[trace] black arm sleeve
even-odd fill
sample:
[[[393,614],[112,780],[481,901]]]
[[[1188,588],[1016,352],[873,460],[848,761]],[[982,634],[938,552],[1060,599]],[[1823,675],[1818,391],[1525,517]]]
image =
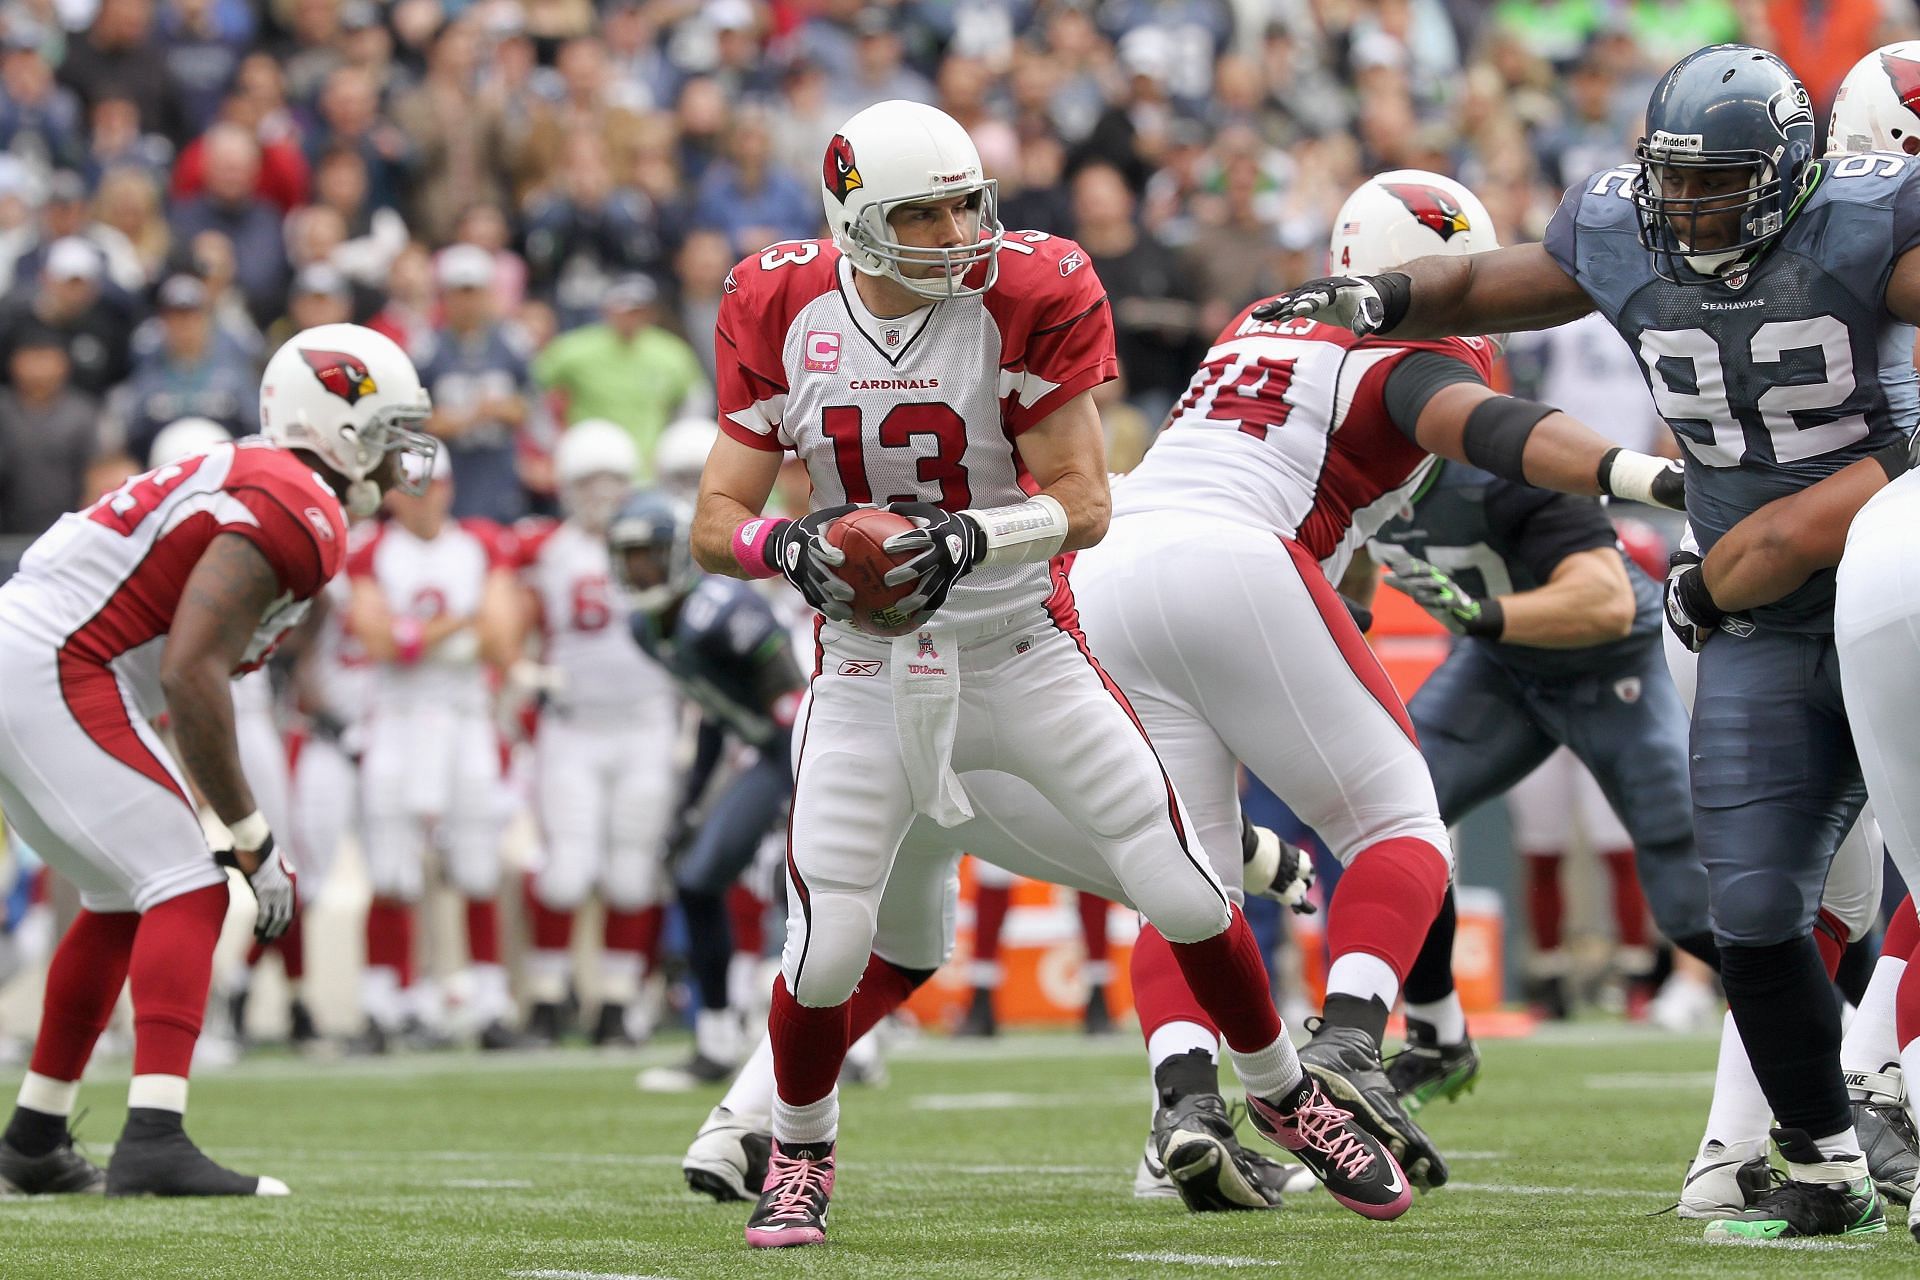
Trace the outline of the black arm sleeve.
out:
[[[1556,493],[1531,486],[1496,480],[1487,488],[1486,514],[1490,530],[1501,544],[1500,553],[1523,564],[1537,582],[1545,584],[1562,561],[1573,553],[1617,545],[1617,534],[1597,498]]]
[[[1400,358],[1388,376],[1383,392],[1385,407],[1392,422],[1409,441],[1415,442],[1415,430],[1420,414],[1434,395],[1447,386],[1465,382],[1484,384],[1484,379],[1463,360],[1436,352],[1421,350],[1412,352]]]
[[[686,813],[697,807],[710,782],[721,758],[725,737],[725,728],[721,722],[710,716],[703,716],[698,727],[694,757],[684,778],[679,812]]]

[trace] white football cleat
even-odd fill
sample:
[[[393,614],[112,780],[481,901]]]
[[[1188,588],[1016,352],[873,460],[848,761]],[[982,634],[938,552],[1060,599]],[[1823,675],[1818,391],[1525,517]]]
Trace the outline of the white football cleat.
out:
[[[1729,1144],[1708,1140],[1688,1169],[1676,1211],[1681,1218],[1705,1221],[1727,1220],[1743,1212],[1773,1184],[1766,1139]]]
[[[758,1200],[765,1179],[769,1161],[771,1141],[769,1133],[754,1128],[723,1106],[715,1106],[690,1145],[681,1165],[688,1187],[721,1202]]]
[[[1180,1192],[1160,1162],[1153,1137],[1149,1133],[1141,1159],[1136,1169],[1133,1184],[1133,1196],[1143,1199],[1164,1198],[1180,1199]]]

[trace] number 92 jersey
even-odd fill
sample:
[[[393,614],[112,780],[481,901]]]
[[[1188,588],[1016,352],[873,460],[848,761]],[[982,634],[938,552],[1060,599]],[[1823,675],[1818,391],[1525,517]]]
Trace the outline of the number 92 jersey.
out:
[[[785,241],[741,262],[727,277],[716,332],[716,361],[721,430],[751,447],[777,452],[790,448],[806,463],[815,507],[925,500],[950,511],[1017,503],[1029,496],[1031,480],[1019,455],[1018,437],[1075,396],[1117,376],[1114,335],[1104,290],[1085,252],[1071,241],[1037,232],[1008,232],[998,254],[998,279],[986,294],[930,304],[900,318],[876,318],[863,306],[850,268],[829,240]],[[1043,603],[1050,589],[1046,565],[1026,564],[977,570],[957,583],[939,617],[948,626],[985,621]]]
[[[1920,161],[1892,154],[1867,153],[1825,158],[1812,190],[1780,238],[1747,274],[1682,286],[1659,278],[1640,243],[1629,189],[1637,170],[1631,165],[1604,171],[1568,192],[1546,232],[1545,247],[1635,350],[1658,410],[1686,451],[1688,513],[1704,552],[1738,520],[1767,502],[1802,488],[1912,431],[1920,408],[1913,361],[1914,329],[1886,312],[1883,293],[1895,259],[1920,241]],[[1757,623],[1781,630],[1830,632],[1834,573],[1828,569],[1782,600],[1752,613]]]

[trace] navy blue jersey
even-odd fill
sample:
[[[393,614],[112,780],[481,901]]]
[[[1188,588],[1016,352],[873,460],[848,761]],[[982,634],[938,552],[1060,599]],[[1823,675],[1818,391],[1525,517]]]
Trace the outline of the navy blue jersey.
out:
[[[1912,358],[1915,330],[1886,312],[1883,295],[1895,258],[1920,241],[1920,163],[1907,156],[1869,153],[1821,160],[1822,172],[1783,234],[1747,274],[1682,286],[1660,279],[1640,243],[1629,189],[1635,167],[1606,170],[1568,192],[1547,230],[1545,246],[1635,350],[1658,411],[1681,443],[1687,459],[1687,511],[1704,553],[1740,519],[1765,503],[1807,486],[1913,431],[1920,404]],[[1827,569],[1775,604],[1752,611],[1762,626],[1802,632],[1831,632],[1834,572]]]
[[[667,670],[679,687],[711,717],[747,743],[764,748],[788,728],[774,716],[773,697],[788,692],[781,670],[791,668],[789,635],[760,593],[744,581],[717,576],[704,578],[683,602],[668,634],[663,634],[654,616],[637,612],[630,616],[631,631],[641,647]]]
[[[1445,462],[1410,505],[1374,535],[1374,541],[1394,544],[1441,569],[1480,600],[1545,586],[1558,564],[1569,555],[1596,548],[1617,548],[1616,534],[1597,499],[1563,494],[1505,480],[1463,464]],[[1658,644],[1662,618],[1662,589],[1623,555],[1636,600],[1635,621],[1628,637],[1581,649],[1553,649],[1478,640],[1495,662],[1527,676],[1572,678],[1632,662],[1649,646]]]

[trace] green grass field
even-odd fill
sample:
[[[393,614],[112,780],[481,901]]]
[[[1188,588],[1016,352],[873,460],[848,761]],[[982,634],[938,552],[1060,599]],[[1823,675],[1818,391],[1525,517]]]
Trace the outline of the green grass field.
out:
[[[1432,1130],[1452,1154],[1454,1181],[1393,1224],[1368,1223],[1315,1192],[1273,1213],[1190,1217],[1173,1201],[1134,1201],[1129,1188],[1147,1114],[1136,1038],[1014,1037],[983,1045],[920,1041],[896,1052],[889,1087],[846,1092],[839,1178],[828,1246],[769,1254],[746,1250],[743,1205],[717,1206],[684,1190],[678,1155],[717,1094],[645,1097],[631,1086],[636,1065],[677,1058],[679,1042],[612,1059],[583,1051],[494,1058],[448,1055],[327,1064],[265,1057],[195,1080],[192,1130],[206,1148],[239,1168],[280,1175],[295,1189],[292,1200],[231,1203],[0,1200],[0,1277],[133,1277],[482,1277],[530,1280],[824,1276],[879,1280],[931,1277],[1469,1276],[1910,1277],[1920,1273],[1920,1253],[1898,1212],[1885,1238],[1805,1247],[1706,1245],[1698,1224],[1649,1215],[1671,1202],[1703,1119],[1714,1052],[1707,1040],[1662,1038],[1604,1025],[1486,1047],[1487,1069],[1473,1097],[1428,1112]],[[83,1090],[82,1141],[100,1158],[120,1125],[124,1078],[106,1077]]]

